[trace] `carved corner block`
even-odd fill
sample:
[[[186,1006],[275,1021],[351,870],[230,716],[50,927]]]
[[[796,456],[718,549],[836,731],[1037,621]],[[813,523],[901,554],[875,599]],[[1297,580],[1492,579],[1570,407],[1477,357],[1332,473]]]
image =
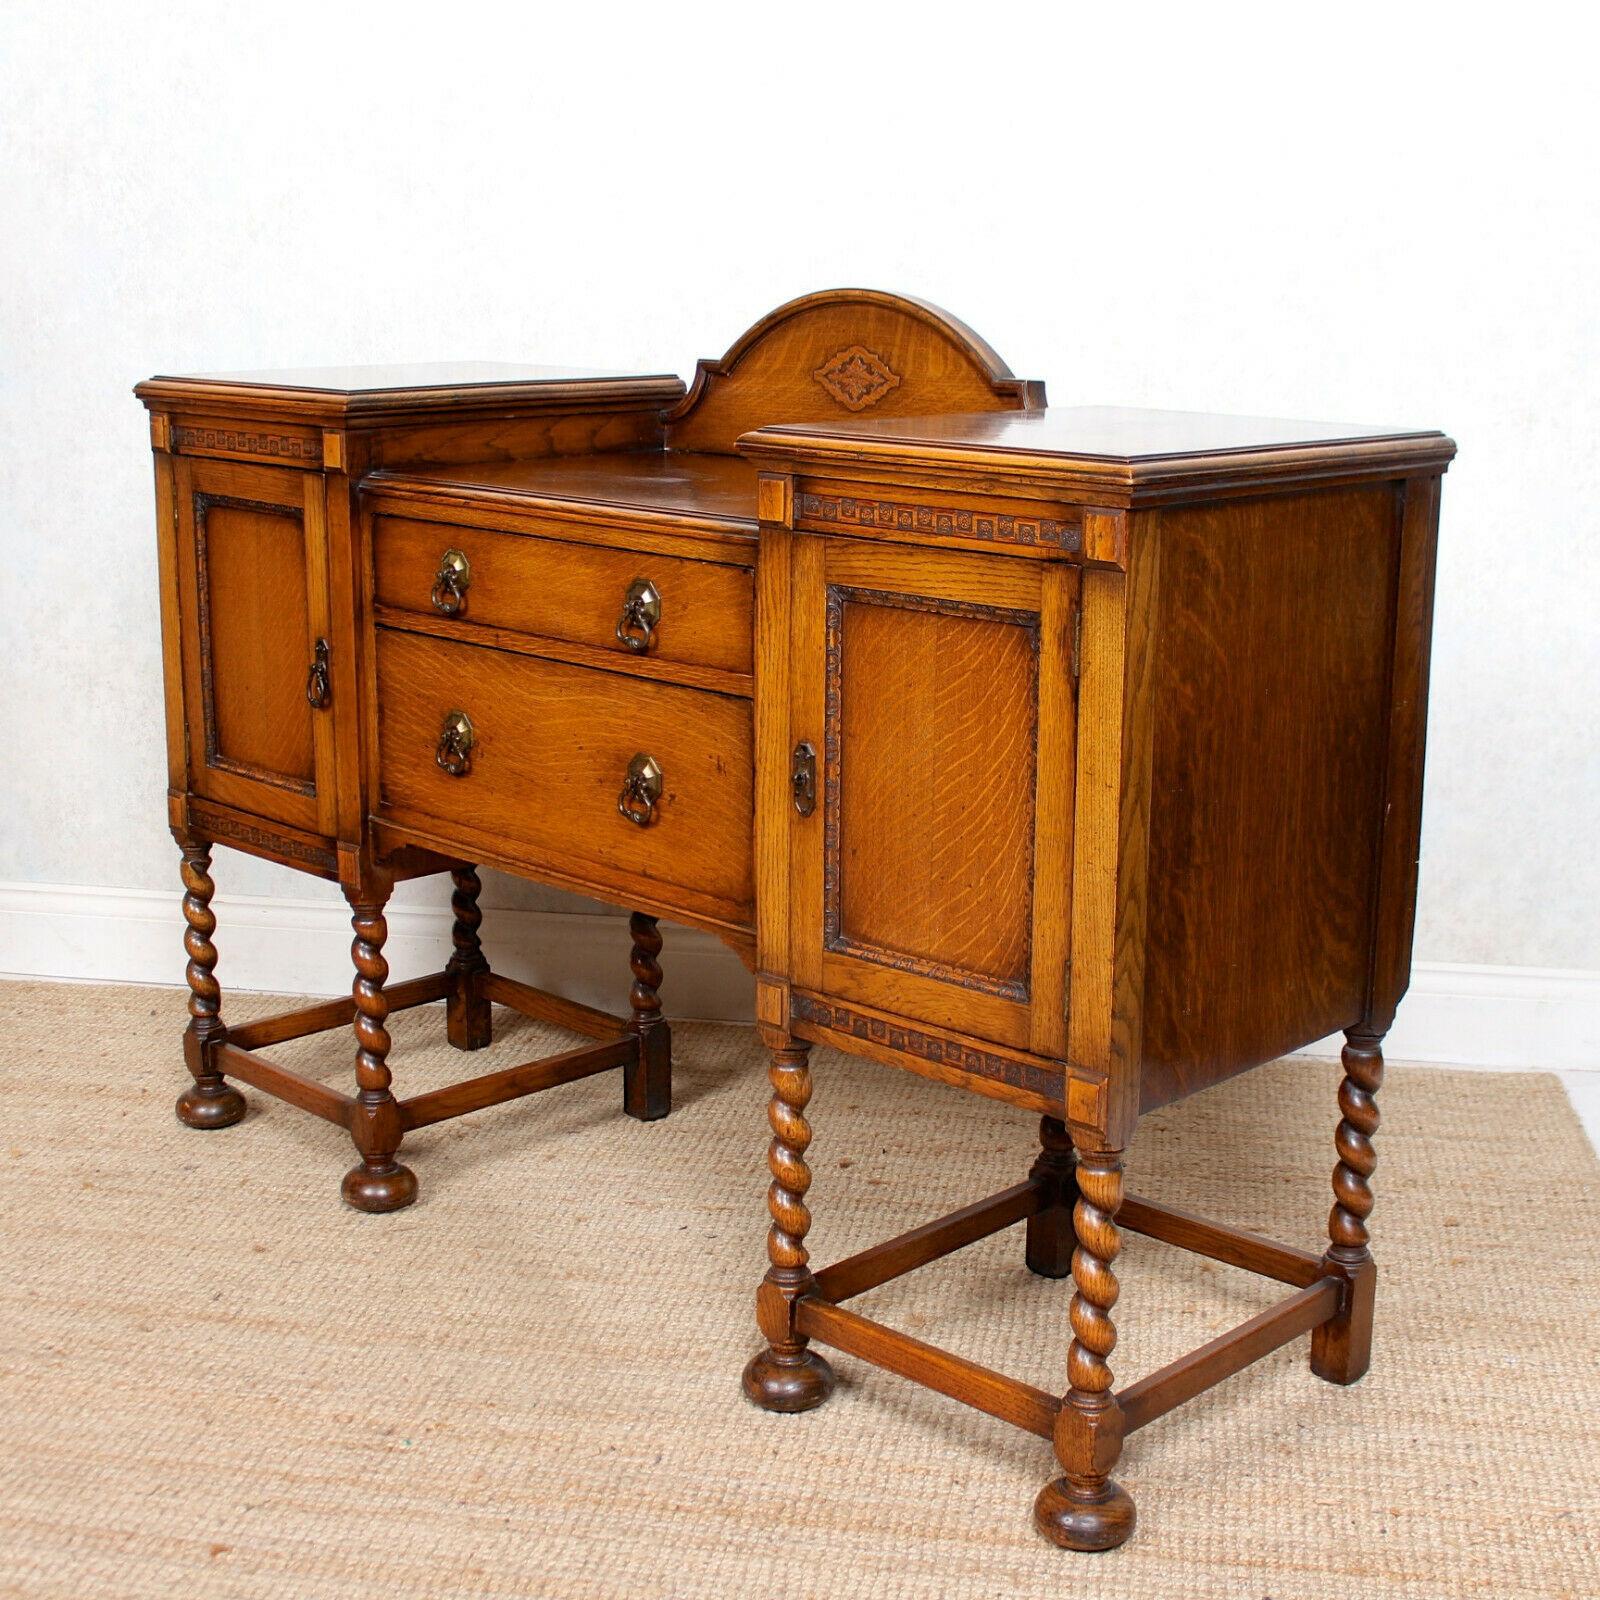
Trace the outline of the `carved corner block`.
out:
[[[170,414],[153,412],[149,416],[151,443],[153,449],[160,452],[170,452],[172,447],[172,427]]]
[[[773,1048],[772,1041],[777,1038],[787,1038],[790,1015],[790,992],[788,983],[761,975],[756,982],[755,1017],[764,1040]]]
[[[1107,1125],[1107,1099],[1105,1082],[1101,1079],[1069,1074],[1066,1091],[1066,1120],[1076,1126],[1103,1132]]]
[[[1086,508],[1083,514],[1082,547],[1084,560],[1089,563],[1114,567],[1125,570],[1128,564],[1128,514],[1122,511]]]
[[[761,522],[789,528],[793,523],[793,482],[787,474],[763,473],[757,476],[757,514]]]

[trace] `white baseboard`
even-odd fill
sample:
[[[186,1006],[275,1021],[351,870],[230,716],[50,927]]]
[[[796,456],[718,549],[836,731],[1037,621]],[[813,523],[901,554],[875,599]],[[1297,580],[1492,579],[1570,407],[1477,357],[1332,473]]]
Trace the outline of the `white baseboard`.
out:
[[[183,922],[179,895],[147,890],[112,890],[15,882],[0,884],[0,973],[44,978],[172,984],[183,982]],[[351,929],[344,901],[217,894],[211,904],[217,919],[218,977],[224,989],[319,996],[348,993]],[[486,908],[481,935],[492,965],[502,973],[605,1009],[627,1009],[629,939],[625,915]],[[665,925],[663,997],[674,1016],[748,1022],[753,1016],[752,980],[736,954],[708,934]],[[452,917],[447,904],[421,905],[396,898],[385,911],[389,934],[384,949],[393,981],[437,971],[450,953]]]
[[[1385,1048],[1391,1060],[1449,1063],[1501,1069],[1600,1070],[1600,972],[1420,963]],[[27,883],[0,883],[0,973],[41,978],[171,984],[182,980],[182,917],[176,894]],[[217,895],[219,977],[226,989],[320,995],[346,992],[350,933],[346,909],[339,901]],[[628,942],[625,918],[616,915],[487,908],[483,929],[485,947],[498,971],[613,1010],[626,1004]],[[732,951],[707,934],[668,926],[663,994],[670,1015],[716,1020],[750,1021],[753,995],[749,974]],[[437,969],[450,947],[450,914],[445,906],[396,903],[389,908],[386,953],[396,980]],[[1337,1055],[1337,1039],[1311,1046],[1307,1053]]]

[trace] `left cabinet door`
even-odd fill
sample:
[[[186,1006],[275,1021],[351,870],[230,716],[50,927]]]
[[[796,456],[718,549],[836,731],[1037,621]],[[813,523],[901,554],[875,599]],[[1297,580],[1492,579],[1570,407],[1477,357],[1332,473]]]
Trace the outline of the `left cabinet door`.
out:
[[[191,792],[253,814],[331,836],[335,831],[333,692],[329,671],[328,560],[323,479],[318,473],[181,457],[174,466],[186,734]]]

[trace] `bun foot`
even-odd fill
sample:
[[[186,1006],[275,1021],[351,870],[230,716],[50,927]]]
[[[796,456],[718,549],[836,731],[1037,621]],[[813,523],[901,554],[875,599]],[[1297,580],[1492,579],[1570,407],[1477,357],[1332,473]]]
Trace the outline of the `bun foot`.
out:
[[[834,1374],[830,1365],[823,1357],[808,1349],[791,1352],[781,1352],[768,1348],[752,1358],[744,1370],[742,1381],[744,1392],[751,1401],[766,1410],[783,1413],[798,1413],[814,1408],[827,1399],[834,1387]]]
[[[378,1214],[404,1209],[415,1201],[417,1194],[417,1178],[411,1170],[398,1162],[391,1162],[371,1169],[363,1162],[347,1172],[342,1184],[342,1197],[353,1208],[367,1213]]]
[[[238,1123],[246,1112],[246,1101],[238,1090],[224,1081],[211,1085],[193,1084],[178,1096],[175,1106],[177,1118],[188,1127],[201,1130],[221,1129]]]
[[[1037,1529],[1059,1547],[1082,1552],[1105,1551],[1119,1546],[1127,1540],[1135,1526],[1135,1502],[1120,1485],[1108,1479],[1097,1488],[1086,1493],[1076,1490],[1064,1476],[1045,1484],[1035,1501],[1034,1518]]]

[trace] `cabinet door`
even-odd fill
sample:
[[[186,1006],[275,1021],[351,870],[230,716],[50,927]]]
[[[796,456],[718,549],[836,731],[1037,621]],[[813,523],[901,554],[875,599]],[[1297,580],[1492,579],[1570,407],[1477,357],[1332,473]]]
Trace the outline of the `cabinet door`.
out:
[[[814,807],[807,816],[801,775],[790,807],[791,977],[800,988],[1053,1057],[1064,1053],[1074,735],[1070,654],[1077,573],[1059,564],[801,536],[795,538],[791,615],[791,729],[796,748],[809,744],[815,755]]]
[[[331,692],[318,696],[311,675],[328,637],[328,584],[323,482],[319,475],[230,462],[179,459],[175,473],[181,617],[190,785],[192,792],[273,820],[329,834],[335,831]]]

